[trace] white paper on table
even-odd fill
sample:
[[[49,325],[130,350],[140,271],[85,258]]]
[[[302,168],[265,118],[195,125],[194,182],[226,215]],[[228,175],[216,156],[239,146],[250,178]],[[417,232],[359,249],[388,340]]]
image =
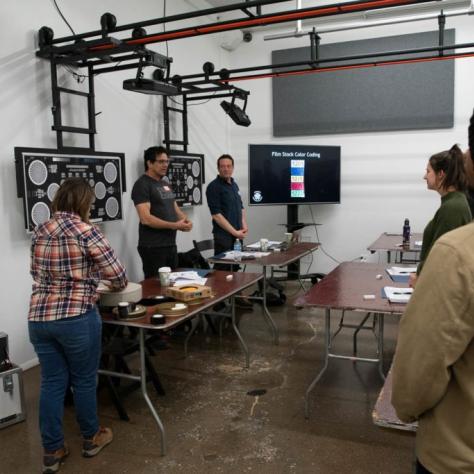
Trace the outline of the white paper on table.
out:
[[[259,241],[249,245],[246,245],[246,248],[255,249],[259,249],[261,248],[260,243]],[[273,241],[269,240],[267,244],[267,247],[276,246],[278,246],[282,244],[282,242],[280,241]]]
[[[172,272],[170,275],[170,282],[174,283],[174,286],[180,286],[192,284],[205,285],[207,279],[202,277],[195,271],[186,271],[182,272]]]
[[[192,280],[186,279],[178,279],[174,281],[173,285],[174,287],[178,287],[192,285],[197,285],[204,286],[207,280],[206,278],[202,278],[198,279],[194,279]]]
[[[227,260],[236,261],[248,259],[249,261],[252,259],[259,258],[263,256],[266,256],[270,254],[270,252],[237,252],[239,258],[237,260],[236,257],[236,251],[231,250],[233,251],[228,251],[224,253],[224,255],[219,259]]]
[[[386,269],[387,273],[388,273],[393,276],[407,275],[408,274],[412,273],[416,273],[417,269],[417,267],[397,267],[393,266]]]
[[[409,288],[389,287],[387,285],[384,289],[385,294],[390,302],[395,303],[408,303],[413,292],[413,288]]]
[[[267,256],[271,254],[271,252],[262,252],[256,251],[258,252],[245,253],[245,255],[251,255],[255,257],[255,258],[259,258]]]
[[[422,245],[422,241],[415,241],[415,246],[417,246],[421,247]]]

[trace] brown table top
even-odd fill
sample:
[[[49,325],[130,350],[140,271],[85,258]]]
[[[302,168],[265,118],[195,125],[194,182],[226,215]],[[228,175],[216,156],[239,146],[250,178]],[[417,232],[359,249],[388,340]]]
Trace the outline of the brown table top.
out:
[[[415,246],[415,241],[422,241],[423,233],[412,233],[411,236],[409,245],[404,246],[402,242],[402,234],[392,234],[385,232],[380,235],[378,239],[371,244],[371,245],[367,247],[367,250],[372,251],[391,251],[414,252],[421,252],[421,246]]]
[[[393,303],[381,296],[381,291],[384,286],[401,287],[407,287],[407,284],[397,283],[391,280],[386,271],[387,265],[357,262],[343,262],[323,279],[295,301],[293,305],[301,307],[314,307],[332,309],[351,310],[382,313],[387,314],[402,314],[406,306],[405,304]],[[376,298],[372,300],[364,300],[363,295],[373,294]],[[377,279],[376,275],[382,275],[382,279]]]
[[[213,270],[207,277],[206,286],[210,287],[214,296],[210,298],[206,298],[195,304],[188,304],[189,309],[188,313],[182,316],[170,318],[166,318],[165,324],[161,325],[154,325],[150,323],[150,318],[156,311],[156,306],[148,306],[146,315],[140,318],[125,320],[120,320],[110,313],[102,314],[102,318],[105,323],[133,327],[138,327],[157,330],[168,330],[195,316],[200,312],[210,308],[219,302],[224,300],[246,288],[256,283],[263,278],[262,273],[238,272],[232,272]],[[150,278],[141,282],[143,290],[143,297],[147,298],[160,295],[164,295],[164,290],[161,286],[158,278]],[[226,275],[233,274],[233,279],[227,282]]]
[[[249,260],[243,260],[242,264],[279,267],[288,265],[299,260],[306,255],[314,251],[319,247],[319,243],[309,242],[298,242],[300,243],[291,244],[286,251],[273,251],[267,256]],[[219,259],[212,257],[208,260],[211,262],[215,262],[231,264],[235,262],[231,261],[233,260]]]
[[[391,402],[392,390],[392,373],[390,368],[383,387],[379,395],[374,409],[372,413],[372,417],[374,424],[381,427],[409,431],[417,431],[417,423],[403,423],[397,416],[395,410]]]

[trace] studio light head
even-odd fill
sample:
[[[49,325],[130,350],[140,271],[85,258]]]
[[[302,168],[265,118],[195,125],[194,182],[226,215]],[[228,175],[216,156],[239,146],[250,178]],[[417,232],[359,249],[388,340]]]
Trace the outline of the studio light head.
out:
[[[179,89],[175,85],[165,82],[152,79],[136,78],[124,80],[123,84],[123,88],[126,90],[152,95],[164,95],[166,96],[179,95]]]
[[[125,80],[122,87],[126,90],[152,95],[158,95],[171,96],[180,94],[179,84],[172,82],[168,82],[167,76],[172,59],[155,52],[146,49],[140,59],[140,64],[138,68],[136,78]],[[156,67],[151,79],[143,78],[142,70],[144,66],[149,66],[151,65]]]
[[[247,127],[252,123],[245,111],[246,109],[248,92],[243,91],[236,88],[233,93],[232,100],[231,102],[226,101],[222,101],[220,105],[224,110],[237,125]],[[239,107],[234,101],[238,98],[244,100],[243,108]]]

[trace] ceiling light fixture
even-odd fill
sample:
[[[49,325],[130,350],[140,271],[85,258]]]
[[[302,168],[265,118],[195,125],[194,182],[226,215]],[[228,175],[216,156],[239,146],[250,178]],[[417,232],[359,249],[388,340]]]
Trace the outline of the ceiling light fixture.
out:
[[[252,123],[245,111],[246,110],[248,93],[239,89],[235,89],[232,98],[231,102],[226,101],[222,101],[220,105],[223,109],[229,116],[237,125],[247,127]],[[244,100],[243,108],[239,107],[234,101],[238,98]]]

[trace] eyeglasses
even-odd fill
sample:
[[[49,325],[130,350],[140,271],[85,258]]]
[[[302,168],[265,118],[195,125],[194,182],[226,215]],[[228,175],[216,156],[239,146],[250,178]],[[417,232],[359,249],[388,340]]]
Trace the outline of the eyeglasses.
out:
[[[163,159],[161,160],[156,160],[157,163],[161,165],[169,164],[170,160],[167,160]]]

